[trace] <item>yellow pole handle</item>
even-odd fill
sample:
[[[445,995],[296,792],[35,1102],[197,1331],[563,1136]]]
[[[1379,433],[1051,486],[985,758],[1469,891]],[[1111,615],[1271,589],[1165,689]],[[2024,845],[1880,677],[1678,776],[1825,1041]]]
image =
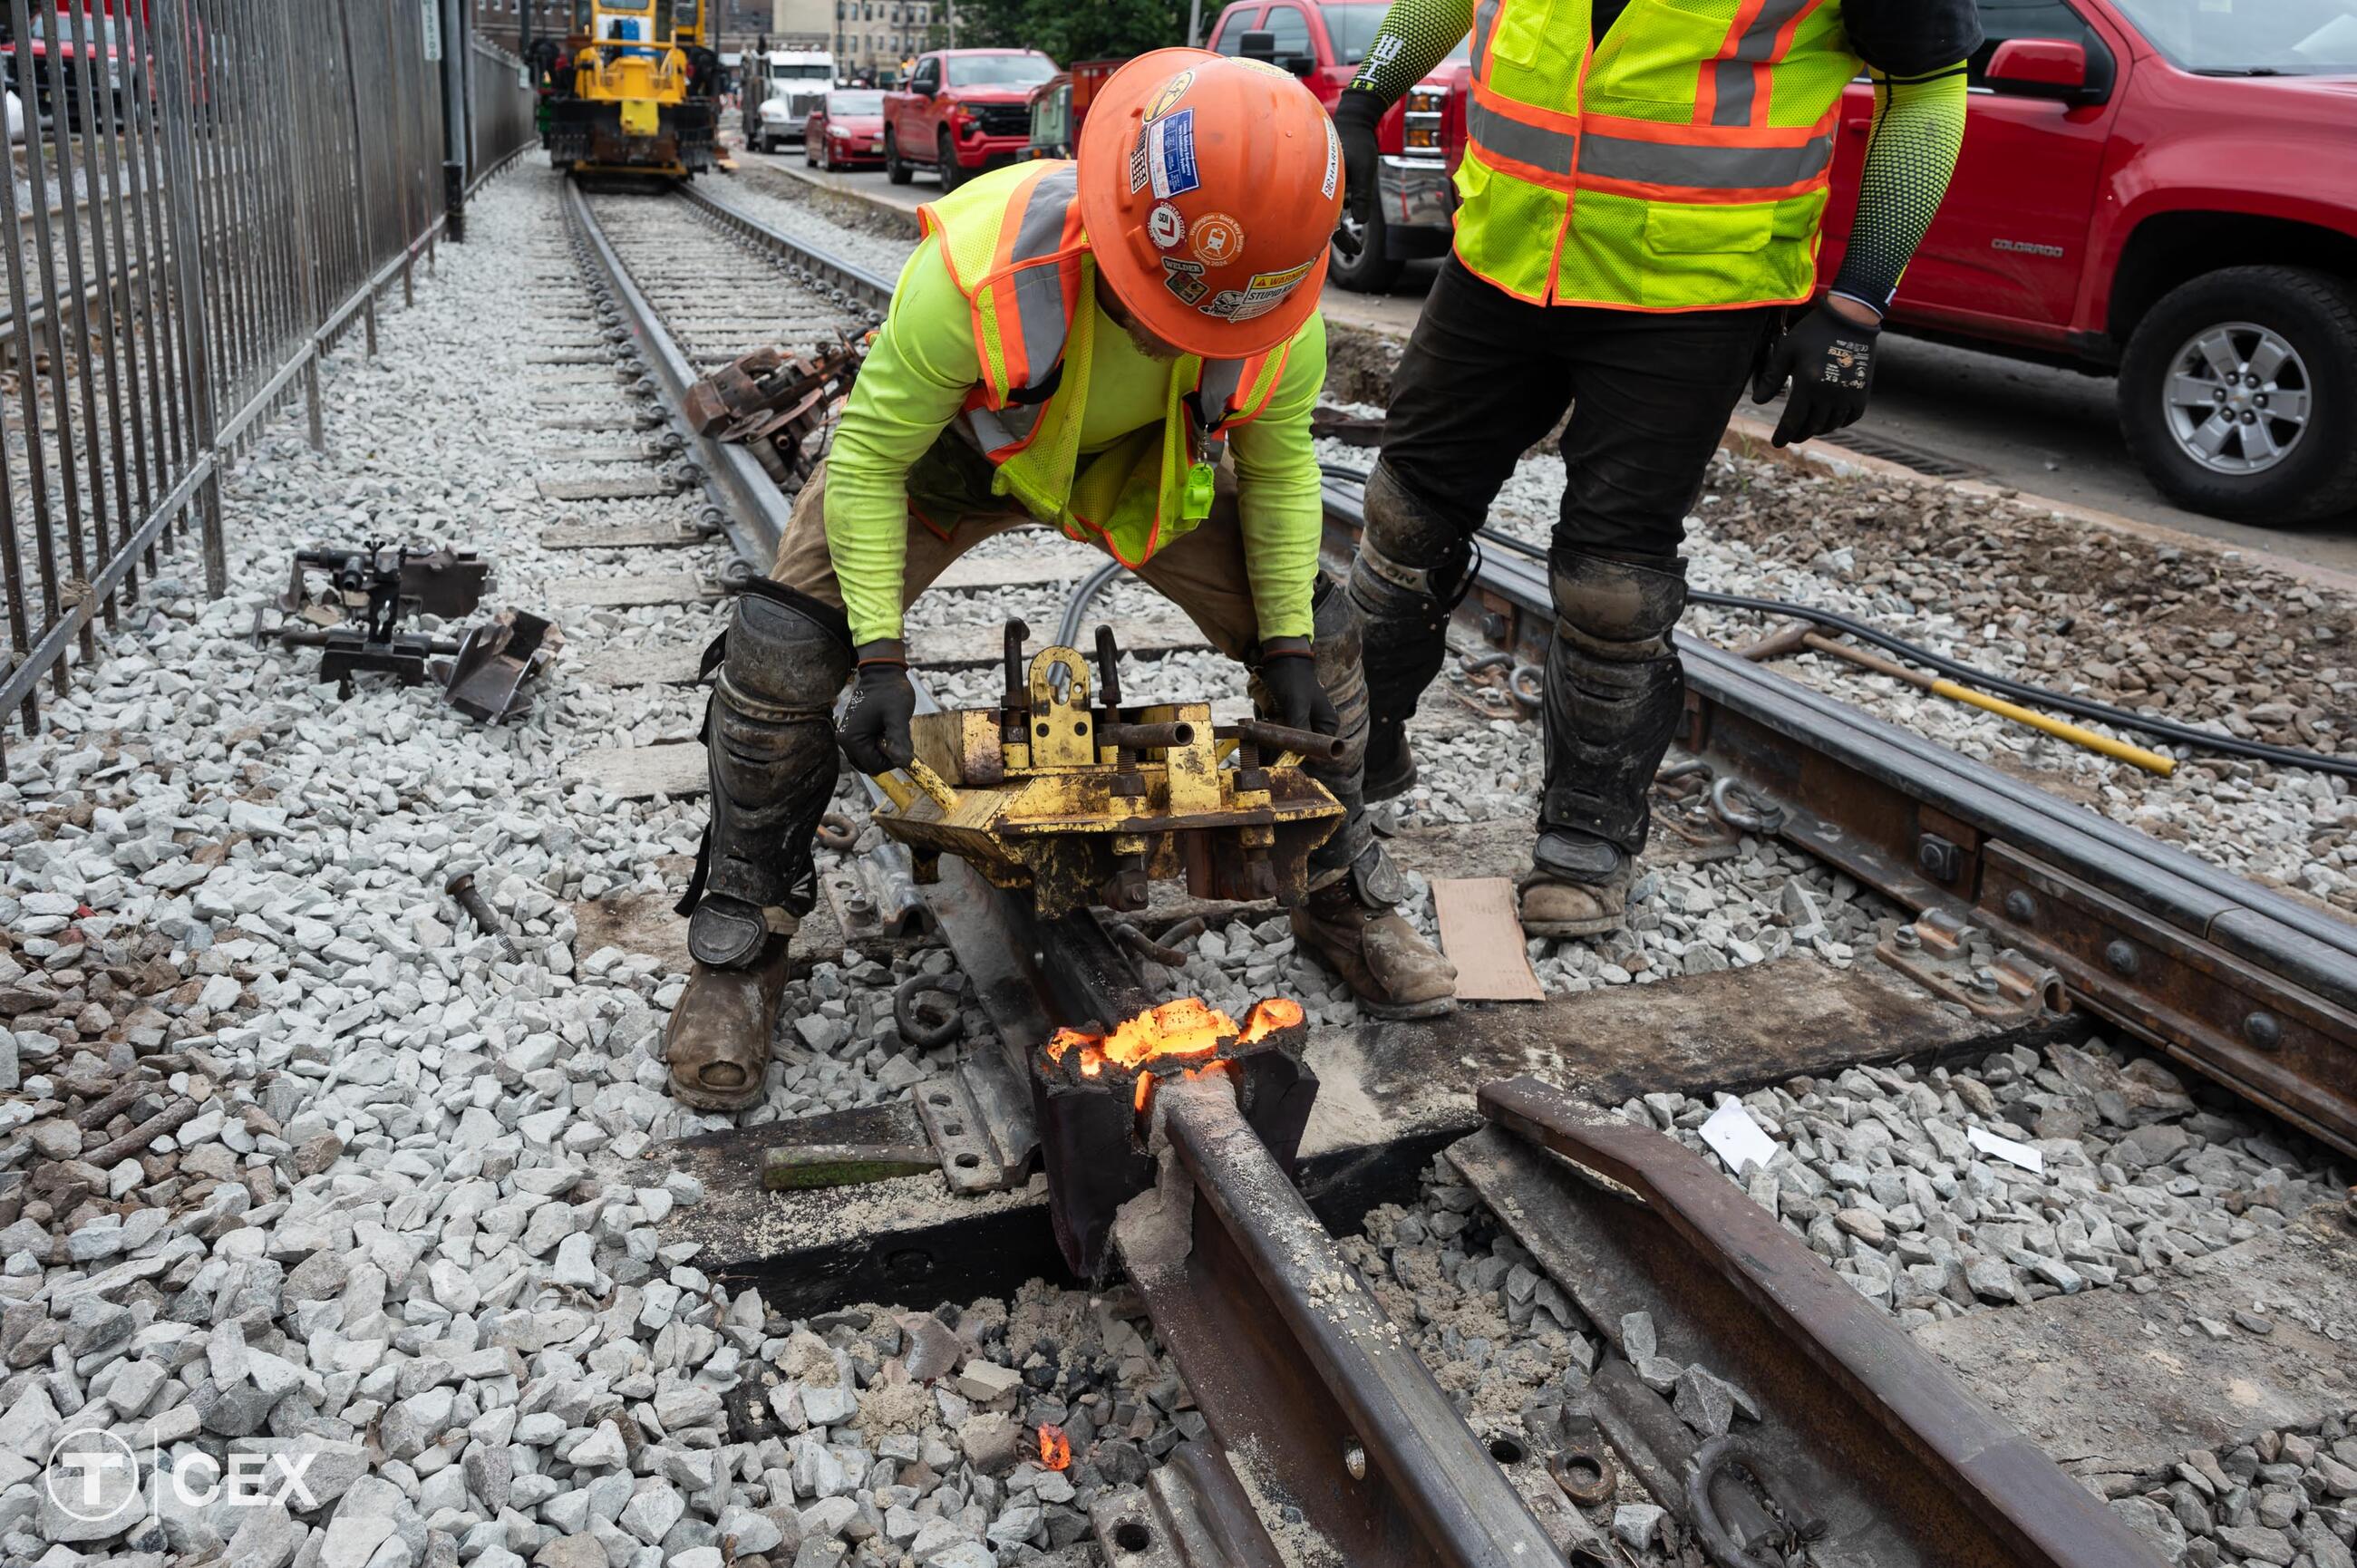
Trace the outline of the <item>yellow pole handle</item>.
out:
[[[1930,688],[1934,693],[1971,704],[2165,778],[2172,776],[2177,763],[2168,757],[1986,694],[1943,678],[1933,679]]]

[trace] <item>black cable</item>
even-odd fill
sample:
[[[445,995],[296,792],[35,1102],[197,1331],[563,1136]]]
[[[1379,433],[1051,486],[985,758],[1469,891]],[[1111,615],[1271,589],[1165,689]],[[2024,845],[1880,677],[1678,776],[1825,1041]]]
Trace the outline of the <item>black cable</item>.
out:
[[[2357,779],[2357,759],[2253,741],[2134,712],[2007,678],[1957,660],[1840,613],[1778,599],[1731,595],[1690,587],[1686,598],[1695,605],[1805,620],[1876,645],[1953,679],[2021,703],[2048,707],[2201,750]],[[1545,561],[1546,548],[1486,527],[1480,535],[1528,558]]]

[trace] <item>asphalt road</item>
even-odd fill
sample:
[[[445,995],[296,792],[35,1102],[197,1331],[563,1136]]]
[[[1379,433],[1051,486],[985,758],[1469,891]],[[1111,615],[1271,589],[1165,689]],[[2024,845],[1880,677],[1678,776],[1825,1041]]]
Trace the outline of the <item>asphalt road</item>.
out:
[[[2038,496],[2179,530],[2246,549],[2357,574],[2357,513],[2294,530],[2260,529],[2185,511],[2164,499],[2129,457],[2118,434],[2112,381],[1891,334],[1879,342],[1874,400],[1858,433],[1945,460],[1977,478]],[[1405,337],[1437,263],[1415,263],[1386,296],[1358,295],[1329,286],[1324,301],[1329,318]],[[803,168],[798,150],[766,158],[747,158],[909,213],[938,192],[931,174],[919,173],[911,186],[891,187],[879,171],[823,174]],[[1756,411],[1772,422],[1776,404]]]

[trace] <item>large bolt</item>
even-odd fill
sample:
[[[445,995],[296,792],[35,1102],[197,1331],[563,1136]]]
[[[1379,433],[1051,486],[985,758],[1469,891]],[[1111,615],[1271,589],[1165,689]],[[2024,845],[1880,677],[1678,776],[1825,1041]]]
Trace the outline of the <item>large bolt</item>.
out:
[[[2104,956],[2107,965],[2115,972],[2126,977],[2134,977],[2141,969],[2141,960],[2136,949],[2126,940],[2115,939],[2105,946]]]
[[[2272,1014],[2263,1010],[2255,1010],[2244,1017],[2242,1027],[2245,1039],[2256,1048],[2268,1051],[2277,1050],[2281,1047],[2282,1034],[2280,1023]]]
[[[1353,1481],[1364,1480],[1368,1470],[1366,1452],[1355,1440],[1346,1444],[1343,1456],[1344,1469]]]
[[[1892,931],[1892,940],[1895,947],[1901,951],[1912,951],[1920,950],[1921,943],[1921,936],[1913,925],[1900,925]]]
[[[2003,907],[2007,916],[2017,921],[2026,923],[2034,920],[2037,911],[2036,902],[2028,892],[2016,888],[2006,895]]]
[[[511,961],[517,961],[521,956],[514,943],[505,931],[494,909],[476,887],[472,872],[462,872],[451,877],[446,884],[446,892],[451,896],[482,932],[497,937]]]

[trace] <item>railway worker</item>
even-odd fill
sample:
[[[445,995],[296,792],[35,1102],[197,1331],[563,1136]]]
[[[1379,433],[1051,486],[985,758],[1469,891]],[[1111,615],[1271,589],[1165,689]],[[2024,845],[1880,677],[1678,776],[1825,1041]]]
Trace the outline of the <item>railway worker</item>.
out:
[[[913,757],[903,610],[957,555],[985,538],[1039,520],[1116,556],[1182,607],[1215,646],[1249,665],[1262,709],[1283,723],[1344,736],[1346,762],[1309,770],[1349,808],[1343,823],[1312,858],[1313,892],[1290,916],[1297,940],[1334,969],[1371,1013],[1430,1016],[1451,1006],[1455,971],[1393,908],[1403,889],[1367,823],[1358,787],[1367,703],[1348,595],[1318,576],[1321,486],[1308,424],[1326,370],[1318,294],[1341,198],[1339,141],[1314,97],[1292,77],[1262,63],[1168,48],[1131,60],[1099,91],[1074,161],[1029,161],[981,177],[923,209],[926,238],[909,260],[823,465],[798,497],[770,582],[739,598],[708,721],[714,811],[688,929],[695,967],[667,1036],[673,1093],[702,1109],[733,1109],[757,1099],[787,970],[785,933],[815,897],[811,837],[837,779],[831,704],[852,679],[840,748],[862,772],[884,773]]]
[[[1470,582],[1474,534],[1519,456],[1573,407],[1560,446],[1567,476],[1549,557],[1556,624],[1545,671],[1545,773],[1533,867],[1522,885],[1523,923],[1534,935],[1577,936],[1617,929],[1648,826],[1647,789],[1683,710],[1683,674],[1670,636],[1686,598],[1681,536],[1710,456],[1747,381],[1761,403],[1790,381],[1776,446],[1850,424],[1865,409],[1880,315],[1944,193],[1964,129],[1964,59],[1981,38],[1973,0],[1395,0],[1338,108],[1351,212],[1369,213],[1377,190],[1376,120],[1471,31],[1472,86],[1454,242],[1394,374],[1383,453],[1365,492],[1366,528],[1349,585],[1364,632],[1372,719],[1364,780],[1372,800],[1400,793],[1415,777],[1404,726],[1445,659],[1445,625]],[[1840,98],[1864,64],[1877,100],[1854,229],[1832,289],[1809,306]]]

